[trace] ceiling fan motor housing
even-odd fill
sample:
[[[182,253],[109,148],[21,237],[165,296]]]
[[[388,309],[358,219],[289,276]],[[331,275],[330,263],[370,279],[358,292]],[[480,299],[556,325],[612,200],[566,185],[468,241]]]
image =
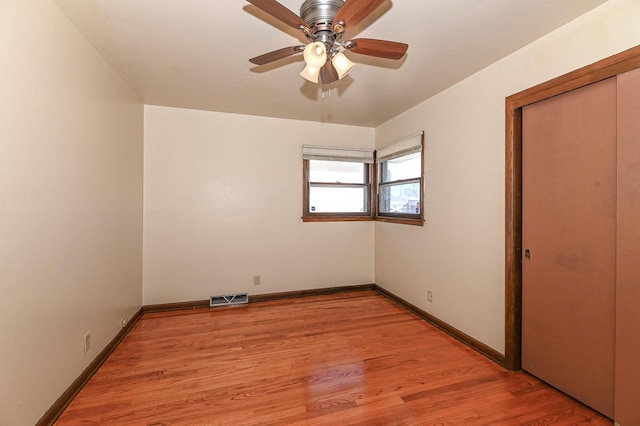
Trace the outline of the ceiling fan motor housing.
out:
[[[333,24],[334,18],[339,9],[344,5],[344,0],[305,0],[301,6],[300,11],[300,17],[309,25],[311,32],[308,36],[309,40],[314,41],[321,41],[328,45],[329,49],[333,47],[334,42],[340,39],[343,34],[336,34],[333,29]]]

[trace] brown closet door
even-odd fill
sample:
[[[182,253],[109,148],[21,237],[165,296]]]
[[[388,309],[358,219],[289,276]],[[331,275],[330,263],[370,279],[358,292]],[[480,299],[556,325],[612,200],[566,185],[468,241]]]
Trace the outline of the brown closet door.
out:
[[[523,284],[522,365],[525,370],[608,416],[613,418],[614,380],[616,237],[616,82],[613,78],[525,107],[523,111]]]
[[[616,295],[617,299],[616,354],[616,389],[615,420],[622,425],[640,425],[640,69],[618,76],[618,210],[617,273]]]

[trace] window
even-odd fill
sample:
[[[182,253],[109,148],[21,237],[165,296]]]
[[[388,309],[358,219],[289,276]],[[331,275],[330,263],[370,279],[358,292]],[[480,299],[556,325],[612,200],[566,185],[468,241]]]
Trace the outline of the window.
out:
[[[378,198],[378,210],[376,219],[387,221],[422,225],[423,221],[423,132],[413,135],[377,152],[378,186],[377,190]]]
[[[423,131],[378,151],[312,146],[303,145],[303,221],[313,221],[375,220],[422,226],[424,221],[423,182]]]
[[[303,208],[303,220],[308,221],[367,220],[372,220],[372,187],[373,151],[323,147],[303,146],[304,203]]]

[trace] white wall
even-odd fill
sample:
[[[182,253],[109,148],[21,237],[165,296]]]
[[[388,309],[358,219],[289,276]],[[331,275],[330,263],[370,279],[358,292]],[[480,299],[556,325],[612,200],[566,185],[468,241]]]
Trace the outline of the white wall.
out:
[[[144,258],[144,304],[153,304],[206,299],[212,295],[242,292],[257,294],[370,283],[374,282],[373,248],[374,244],[374,226],[372,222],[302,223],[302,169],[301,148],[303,144],[345,146],[373,148],[374,130],[370,128],[327,124],[151,106],[145,106]],[[261,275],[262,284],[254,287],[252,278]]]
[[[143,108],[141,103],[59,10],[50,1],[18,0],[1,0],[0,6],[0,187],[0,425],[33,425],[120,329],[122,319],[131,315],[141,305]],[[92,348],[86,355],[83,350],[84,333],[92,332]]]
[[[512,94],[640,44],[640,3],[636,0],[611,0],[598,8],[485,69],[384,124],[376,128],[376,145],[379,149],[393,140],[420,130],[425,130],[426,151],[425,224],[423,228],[376,223],[376,244],[375,261],[376,283],[504,354],[504,275],[505,98]],[[428,303],[425,296],[428,290],[433,291],[433,303]]]

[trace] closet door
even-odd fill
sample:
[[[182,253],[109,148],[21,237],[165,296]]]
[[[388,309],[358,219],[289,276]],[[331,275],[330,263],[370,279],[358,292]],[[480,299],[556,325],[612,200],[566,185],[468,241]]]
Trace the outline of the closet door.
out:
[[[640,425],[640,242],[640,68],[618,76],[618,203],[617,272],[616,295],[617,299],[616,354],[616,387],[615,420],[622,425]]]
[[[613,418],[614,382],[616,237],[616,81],[612,78],[523,108],[523,245],[522,368],[606,415]]]

